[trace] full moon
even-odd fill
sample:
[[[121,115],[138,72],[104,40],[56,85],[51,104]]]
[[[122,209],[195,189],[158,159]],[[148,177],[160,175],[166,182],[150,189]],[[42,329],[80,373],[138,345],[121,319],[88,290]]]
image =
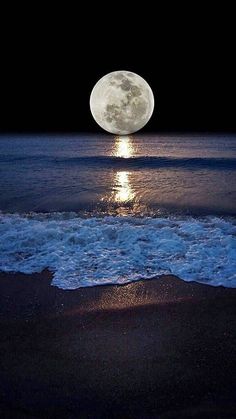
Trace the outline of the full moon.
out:
[[[154,106],[154,98],[152,90],[146,81],[141,77],[135,73],[128,71],[114,71],[102,77],[96,84],[91,92],[90,101],[90,109],[93,116],[98,125],[108,132],[119,135],[125,135],[133,133],[139,130],[145,126],[149,120],[153,112]]]

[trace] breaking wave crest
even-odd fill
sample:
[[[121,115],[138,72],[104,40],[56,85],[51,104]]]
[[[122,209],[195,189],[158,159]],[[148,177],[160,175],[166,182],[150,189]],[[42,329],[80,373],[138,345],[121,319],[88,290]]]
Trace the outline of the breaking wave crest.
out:
[[[174,274],[187,281],[205,282],[211,285],[222,285],[226,287],[236,287],[236,227],[234,219],[214,217],[195,218],[191,217],[166,217],[160,218],[142,217],[115,217],[111,216],[83,218],[74,213],[58,213],[40,214],[32,213],[23,215],[17,214],[0,214],[0,270],[6,272],[16,272],[29,273],[40,272],[47,267],[54,274],[52,284],[63,289],[73,289],[90,286],[108,284],[122,284],[140,279],[147,279],[162,274]]]

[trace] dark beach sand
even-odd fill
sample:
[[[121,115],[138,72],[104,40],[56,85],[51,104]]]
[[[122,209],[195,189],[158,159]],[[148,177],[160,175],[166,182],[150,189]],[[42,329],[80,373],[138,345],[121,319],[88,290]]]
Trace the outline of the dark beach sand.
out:
[[[0,387],[0,418],[114,418],[236,418],[235,392],[236,352],[236,289],[216,288],[195,283],[187,283],[174,277],[164,277],[148,281],[142,281],[124,286],[102,286],[71,291],[64,291],[50,285],[51,275],[47,271],[30,276],[19,274],[0,274],[0,315],[1,333],[0,346],[1,350]]]

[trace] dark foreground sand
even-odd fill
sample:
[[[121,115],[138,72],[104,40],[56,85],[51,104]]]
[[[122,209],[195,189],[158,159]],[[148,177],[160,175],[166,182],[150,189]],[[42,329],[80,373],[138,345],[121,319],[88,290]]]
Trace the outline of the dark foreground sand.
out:
[[[50,273],[28,276],[19,274],[11,275],[0,274],[0,323],[1,327],[0,350],[0,418],[114,418],[236,418],[235,392],[236,352],[236,290],[184,282],[174,277],[169,277],[148,281],[142,281],[124,286],[112,286],[88,288],[74,291],[64,291],[50,286]]]

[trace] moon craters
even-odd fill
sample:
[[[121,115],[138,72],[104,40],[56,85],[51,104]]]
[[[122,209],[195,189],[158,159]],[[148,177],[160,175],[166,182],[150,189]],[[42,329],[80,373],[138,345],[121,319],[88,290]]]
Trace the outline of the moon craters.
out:
[[[137,74],[125,71],[117,71],[108,74],[98,81],[91,94],[90,101],[90,109],[95,120],[101,127],[107,131],[115,134],[126,135],[137,131],[143,127],[148,121],[152,114],[154,106],[154,99],[152,91],[146,81],[139,76]]]

